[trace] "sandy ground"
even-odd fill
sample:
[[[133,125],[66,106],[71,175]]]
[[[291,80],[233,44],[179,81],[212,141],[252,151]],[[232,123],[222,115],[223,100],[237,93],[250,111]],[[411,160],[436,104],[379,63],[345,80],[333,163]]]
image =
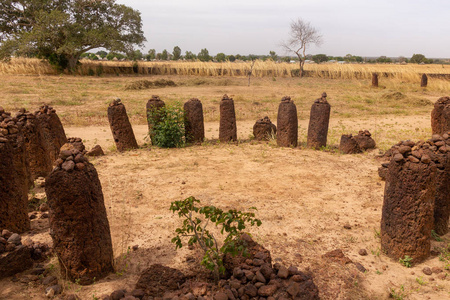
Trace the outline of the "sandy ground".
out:
[[[274,141],[258,143],[222,144],[207,142],[203,145],[176,149],[145,148],[124,153],[113,152],[111,131],[106,127],[68,127],[66,135],[83,137],[87,149],[98,143],[108,152],[104,157],[91,159],[99,173],[112,233],[115,255],[118,261],[116,273],[90,286],[80,286],[64,283],[66,293],[77,293],[83,299],[92,299],[120,288],[132,288],[142,270],[155,262],[182,269],[189,269],[191,263],[186,262],[186,257],[193,254],[186,248],[176,251],[170,240],[181,220],[169,211],[170,202],[194,196],[205,205],[210,204],[225,208],[245,210],[253,206],[258,208],[257,216],[263,221],[261,227],[249,229],[256,240],[271,251],[273,259],[286,265],[296,265],[302,270],[309,270],[313,273],[323,299],[387,299],[391,288],[402,294],[404,299],[450,299],[450,279],[438,279],[436,275],[427,276],[421,271],[425,267],[437,267],[444,269],[444,264],[437,256],[409,269],[381,254],[379,233],[384,186],[377,173],[379,163],[375,158],[379,151],[355,155],[346,155],[300,148],[279,148]],[[405,129],[405,134],[417,127],[429,128],[428,116],[403,118],[369,119],[356,122],[349,120],[332,121],[331,128],[344,125],[349,132],[375,126]],[[44,299],[43,287],[16,283],[4,278],[0,283],[0,299]],[[352,265],[342,266],[322,258],[323,253],[340,248],[352,261],[361,263],[368,271],[361,273]],[[247,140],[254,122],[239,122],[239,139]],[[218,138],[218,123],[206,123],[207,140]],[[140,145],[145,142],[146,126],[133,126]],[[31,239],[52,241],[45,230]],[[300,142],[307,126],[307,121],[300,121]],[[368,255],[363,257],[358,254],[359,249],[367,249]],[[444,247],[447,243],[433,241],[433,246]],[[140,245],[137,251],[127,250],[134,245]],[[387,136],[384,130],[376,139]],[[351,229],[345,229],[343,225],[350,225]],[[443,241],[450,240],[448,234]]]

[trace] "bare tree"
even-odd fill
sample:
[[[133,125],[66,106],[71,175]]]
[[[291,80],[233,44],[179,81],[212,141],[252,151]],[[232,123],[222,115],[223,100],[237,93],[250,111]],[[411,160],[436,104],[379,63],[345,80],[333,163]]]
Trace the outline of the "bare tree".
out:
[[[305,58],[306,60],[306,50],[309,45],[312,44],[319,46],[322,44],[322,36],[317,29],[311,26],[310,22],[306,22],[299,18],[295,21],[292,21],[290,25],[290,39],[282,43],[281,45],[286,51],[293,52],[298,56],[300,68],[300,77],[303,77]]]

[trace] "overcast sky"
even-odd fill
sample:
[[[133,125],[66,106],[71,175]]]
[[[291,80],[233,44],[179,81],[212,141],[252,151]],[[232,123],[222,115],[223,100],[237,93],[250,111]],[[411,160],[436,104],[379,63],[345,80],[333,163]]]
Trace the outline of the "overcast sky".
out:
[[[272,50],[281,55],[286,54],[279,44],[288,37],[290,21],[300,18],[309,22],[322,33],[324,42],[320,47],[311,46],[307,52],[311,54],[323,53],[328,55],[341,56],[348,54],[363,56],[411,57],[415,53],[420,53],[429,58],[450,57],[450,0],[277,0],[224,0],[220,1],[208,0],[166,0],[154,1],[132,0],[118,0],[117,2],[134,8],[141,12],[144,33],[147,40],[143,49],[145,53],[153,47],[158,53],[165,49],[172,53],[174,46],[179,46],[184,54],[187,50],[197,54],[203,48],[207,48],[211,56],[223,51],[226,54],[267,54]]]

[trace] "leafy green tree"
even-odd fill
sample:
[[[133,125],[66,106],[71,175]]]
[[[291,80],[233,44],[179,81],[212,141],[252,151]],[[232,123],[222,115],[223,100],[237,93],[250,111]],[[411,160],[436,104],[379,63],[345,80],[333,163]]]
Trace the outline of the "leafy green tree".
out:
[[[278,56],[275,51],[270,51],[269,53],[271,58],[273,61],[277,61],[278,60]]]
[[[391,63],[392,61],[391,59],[385,56],[381,56],[375,60],[377,61],[375,62],[380,63]]]
[[[209,51],[205,48],[203,49],[198,53],[197,58],[201,61],[205,62],[206,61],[211,61],[212,59],[213,58],[209,55]]]
[[[324,54],[319,54],[312,56],[312,60],[317,63],[325,62],[328,61],[328,57]]]
[[[181,57],[181,48],[177,46],[175,46],[172,53],[172,60],[179,60]]]
[[[148,53],[145,58],[146,58],[147,61],[151,61],[155,59],[156,57],[156,53],[155,49],[150,49],[148,52]]]
[[[91,60],[98,60],[98,59],[97,55],[93,53],[89,53],[88,58]]]
[[[184,58],[187,60],[195,60],[197,58],[195,54],[190,51],[186,51],[185,54]]]
[[[235,56],[236,60],[241,60],[242,56],[239,54],[238,54]]]
[[[134,50],[136,51],[132,51],[127,57],[129,59],[134,61],[138,60],[142,60],[143,56],[142,52],[139,50]]]
[[[424,63],[426,64],[434,62],[430,59],[428,59],[422,54],[414,54],[409,61],[411,63],[418,63],[416,64]]]
[[[228,57],[227,55],[227,60],[231,62],[234,62],[236,59],[237,58],[233,55],[229,55]]]
[[[145,39],[143,33],[140,12],[122,4],[116,4],[114,0],[93,1],[89,0],[2,0],[0,6],[0,58],[8,59],[13,55],[35,55],[39,57],[46,58],[49,62],[62,69],[74,69],[82,53],[97,48],[103,48],[113,51],[130,52],[135,44],[141,46]]]
[[[223,53],[218,53],[215,58],[216,61],[220,62],[224,62],[226,59],[226,55]]]
[[[169,55],[167,50],[165,48],[161,54],[161,55],[160,59],[163,60],[168,60],[168,55]]]
[[[99,55],[103,60],[107,55],[108,53],[106,51],[100,50],[102,51],[99,51],[95,54]]]

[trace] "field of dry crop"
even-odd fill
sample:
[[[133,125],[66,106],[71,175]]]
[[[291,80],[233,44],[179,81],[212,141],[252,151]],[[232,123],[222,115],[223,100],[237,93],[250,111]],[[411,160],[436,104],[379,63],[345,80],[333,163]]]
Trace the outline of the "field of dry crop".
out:
[[[7,70],[0,68],[0,106],[13,112],[23,107],[33,111],[44,102],[56,108],[68,136],[82,137],[88,149],[99,143],[106,152],[106,156],[92,160],[100,176],[110,223],[117,266],[116,273],[90,286],[80,286],[62,281],[66,293],[75,293],[83,299],[94,299],[119,288],[131,289],[143,269],[153,263],[159,263],[189,271],[193,264],[185,259],[194,254],[187,248],[177,252],[170,240],[180,220],[169,211],[170,202],[193,195],[204,203],[226,208],[246,209],[253,206],[258,208],[257,215],[264,224],[251,232],[258,242],[271,251],[273,259],[288,266],[292,264],[311,271],[323,299],[387,299],[390,293],[396,299],[447,299],[450,295],[449,251],[450,235],[443,236],[441,241],[433,241],[433,248],[441,250],[441,255],[432,257],[424,263],[407,268],[381,254],[379,236],[384,184],[378,176],[376,155],[402,139],[427,139],[431,135],[430,116],[434,101],[443,96],[448,96],[449,81],[430,80],[428,89],[420,88],[419,82],[394,78],[380,78],[380,89],[371,88],[369,79],[344,79],[273,77],[253,77],[249,87],[247,77],[170,75],[160,76],[88,76],[48,75],[42,70],[24,76]],[[106,118],[107,104],[118,96],[126,107],[140,146],[146,143],[145,103],[153,95],[157,95],[167,103],[183,102],[195,96],[203,102],[207,140],[202,145],[176,149],[163,149],[145,146],[138,150],[122,153],[116,152]],[[292,97],[299,113],[299,148],[278,148],[274,140],[259,143],[251,140],[252,126],[256,120],[267,115],[276,124],[278,103],[285,94]],[[304,148],[311,104],[325,91],[332,108],[327,150],[319,152]],[[224,93],[235,99],[239,144],[218,144],[219,102]],[[334,150],[343,133],[356,133],[362,129],[369,129],[379,149],[359,155],[341,155]],[[0,299],[45,299],[42,286],[7,280],[0,281]],[[361,272],[352,265],[340,265],[321,256],[334,249],[341,249],[351,260],[364,266],[366,272]],[[141,80],[153,81],[161,79],[172,80],[177,86],[146,89],[126,89]],[[34,240],[51,242],[47,229],[37,231],[38,220],[33,220],[34,234],[28,236]],[[444,271],[440,274],[424,275],[423,267],[437,267]],[[46,266],[57,276],[57,261],[54,256]],[[366,249],[368,256],[358,255],[360,249]],[[137,251],[128,250],[135,245],[139,246]]]

